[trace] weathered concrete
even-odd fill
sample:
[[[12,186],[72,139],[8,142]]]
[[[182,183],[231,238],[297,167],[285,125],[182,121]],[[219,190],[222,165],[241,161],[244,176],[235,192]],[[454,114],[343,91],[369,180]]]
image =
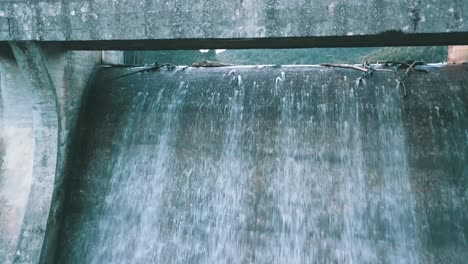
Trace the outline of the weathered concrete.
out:
[[[0,224],[0,262],[7,263],[38,263],[43,249],[45,250],[55,242],[56,232],[55,227],[60,220],[57,216],[61,209],[61,198],[63,185],[62,168],[68,148],[67,142],[73,133],[81,100],[89,79],[94,72],[95,66],[101,62],[101,52],[67,52],[54,47],[44,50],[35,43],[12,44],[12,49],[2,49],[0,56],[0,69],[2,108],[2,164],[0,176],[2,187],[0,206],[1,217]]]
[[[46,49],[47,55],[47,64],[49,72],[55,86],[58,103],[59,101],[58,110],[60,123],[59,134],[59,149],[58,164],[54,182],[50,182],[53,186],[53,196],[48,214],[48,221],[42,249],[41,258],[39,263],[50,263],[47,252],[56,246],[59,227],[61,226],[65,184],[66,182],[64,178],[65,172],[62,168],[67,167],[68,158],[68,154],[70,146],[69,142],[74,138],[77,132],[77,119],[81,110],[82,100],[86,95],[89,84],[94,78],[95,71],[98,65],[102,63],[102,52],[80,51],[67,52],[52,48]],[[35,260],[28,263],[37,263],[38,259]]]
[[[442,1],[436,0],[400,0],[396,1],[380,0],[351,1],[333,0],[306,1],[302,0],[271,0],[211,1],[207,0],[187,1],[173,1],[143,0],[139,1],[121,0],[26,1],[16,0],[0,2],[0,40],[15,41],[26,40],[49,41],[135,40],[202,39],[245,39],[278,37],[282,38],[295,37],[316,37],[374,35],[390,31],[397,31],[405,33],[429,33],[468,32],[468,2],[457,0]],[[388,36],[388,41],[396,40]]]
[[[18,63],[19,69],[30,83],[32,90],[32,95],[34,134],[34,139],[35,143],[34,148],[33,173],[32,181],[28,198],[28,202],[26,207],[15,258],[17,263],[30,263],[39,259],[42,248],[52,197],[56,172],[61,167],[57,165],[57,160],[62,154],[59,150],[59,130],[60,124],[57,97],[55,87],[48,71],[42,50],[35,44],[17,45],[13,43],[12,48],[13,52]]]
[[[1,123],[1,140],[0,153],[1,158],[0,185],[0,262],[5,263],[11,263],[13,255],[16,251],[16,246],[21,230],[33,175],[34,148],[35,148],[33,119],[32,114],[32,97],[29,84],[20,72],[12,54],[2,50],[0,57],[0,80],[2,112],[0,117]]]
[[[223,195],[242,196],[242,188],[248,188],[244,211],[237,216],[247,223],[237,226],[231,235],[245,236],[241,242],[254,252],[248,263],[272,263],[271,251],[288,249],[270,247],[269,241],[277,242],[291,234],[300,238],[307,233],[307,249],[296,253],[307,256],[309,249],[322,249],[316,257],[326,263],[339,257],[332,254],[343,239],[340,229],[329,231],[346,212],[335,193],[349,174],[341,172],[346,165],[340,156],[343,132],[348,125],[357,129],[358,141],[362,142],[364,180],[357,190],[352,189],[348,197],[363,195],[365,212],[371,211],[365,221],[374,228],[375,232],[361,234],[350,246],[359,248],[370,236],[375,238],[370,243],[382,248],[379,257],[395,250],[400,241],[389,242],[382,235],[389,231],[391,208],[402,206],[410,201],[392,204],[399,196],[414,199],[415,233],[404,233],[404,251],[419,254],[417,263],[465,263],[468,256],[466,249],[468,233],[468,111],[468,66],[459,65],[455,67],[429,67],[431,73],[413,72],[406,79],[407,97],[391,72],[377,72],[360,83],[361,72],[353,70],[329,69],[311,66],[273,67],[181,68],[176,71],[145,72],[114,79],[139,69],[102,68],[90,92],[80,125],[81,130],[72,167],[60,251],[56,263],[100,263],[112,260],[143,263],[181,263],[202,262],[211,252],[206,243],[217,229],[229,228],[210,218],[213,211],[229,209],[211,206],[213,192],[204,193],[217,178],[211,178],[210,169],[216,174],[223,151],[230,143],[231,137],[238,137],[236,157],[245,157],[245,171],[249,183],[233,189],[225,189]],[[291,214],[284,225],[304,219],[297,234],[281,226],[280,208],[272,196],[274,172],[281,163],[282,144],[279,140],[282,121],[290,124],[291,164],[312,164],[310,171],[290,165],[292,179],[283,180],[293,185],[306,184],[306,191],[291,195]],[[169,168],[163,179],[147,191],[139,182],[150,185],[158,173],[159,153],[163,139],[167,145],[162,154],[171,156],[160,162]],[[410,194],[394,185],[401,176],[396,170],[403,166],[407,166]],[[241,121],[237,124],[230,124],[234,98],[240,98]],[[357,122],[340,122],[340,116],[356,109]],[[390,135],[405,145],[398,150],[379,143],[396,144],[389,139]],[[307,229],[307,219],[317,219],[320,230]],[[383,258],[365,263],[408,263],[401,259],[387,261]],[[162,192],[162,201],[152,199],[160,184],[166,186]],[[109,195],[116,192],[131,195],[135,200]],[[416,236],[420,243],[413,249],[408,242]],[[294,109],[284,121],[285,104]],[[334,182],[333,188],[322,191],[327,180]],[[383,193],[386,186],[394,191],[387,198]],[[398,104],[388,107],[390,98],[398,98]],[[393,154],[403,158],[398,162],[388,160]],[[175,127],[166,136],[163,132],[167,126]],[[153,212],[160,202],[162,215]],[[389,114],[399,116],[396,120],[387,120]],[[229,182],[229,173],[222,181],[223,186]],[[168,111],[173,119],[165,120]],[[400,229],[410,223],[402,221]],[[145,210],[152,212],[145,219]],[[349,108],[350,100],[356,104]]]

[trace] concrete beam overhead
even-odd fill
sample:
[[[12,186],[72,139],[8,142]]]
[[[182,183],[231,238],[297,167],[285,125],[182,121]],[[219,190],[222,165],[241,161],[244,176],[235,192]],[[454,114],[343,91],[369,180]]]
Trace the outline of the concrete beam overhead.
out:
[[[284,39],[288,41],[282,45],[296,47],[359,45],[363,46],[382,45],[424,45],[423,41],[428,45],[463,44],[467,42],[468,24],[468,1],[410,0],[371,0],[359,1],[317,0],[313,1],[293,0],[249,0],[227,1],[218,0],[176,1],[142,0],[138,1],[112,0],[32,1],[13,0],[0,2],[0,41],[75,41],[74,48],[80,49],[80,41],[89,49],[102,49],[106,45],[116,49],[134,49],[139,45],[131,45],[123,41],[127,40],[152,41],[153,48],[173,48],[169,43],[155,41],[179,40],[177,48],[188,48],[209,47],[211,43],[228,44],[232,47],[275,47],[267,42],[277,43]],[[148,45],[139,44],[146,49],[151,49]]]

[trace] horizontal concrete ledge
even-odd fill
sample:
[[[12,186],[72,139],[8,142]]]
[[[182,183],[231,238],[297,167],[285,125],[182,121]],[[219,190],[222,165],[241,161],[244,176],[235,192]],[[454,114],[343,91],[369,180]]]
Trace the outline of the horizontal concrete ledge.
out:
[[[332,0],[243,0],[229,1],[221,0],[171,1],[149,0],[134,1],[124,0],[9,0],[0,2],[0,40],[9,41],[29,40],[34,41],[59,41],[145,39],[185,39],[236,38],[305,37],[319,37],[378,34],[393,30],[410,33],[468,32],[468,2],[461,0],[442,1],[438,0]]]
[[[422,46],[455,45],[468,45],[468,32],[430,33],[424,33],[408,34],[398,31],[391,31],[374,35],[341,36],[319,37],[287,37],[265,38],[230,38],[192,39],[162,39],[106,40],[63,41],[39,41],[48,45],[57,45],[66,50],[178,50],[201,49],[215,49],[219,48],[236,49],[256,49],[260,48],[267,49],[296,48],[340,47],[369,47],[392,46]],[[0,46],[7,43],[0,41]]]

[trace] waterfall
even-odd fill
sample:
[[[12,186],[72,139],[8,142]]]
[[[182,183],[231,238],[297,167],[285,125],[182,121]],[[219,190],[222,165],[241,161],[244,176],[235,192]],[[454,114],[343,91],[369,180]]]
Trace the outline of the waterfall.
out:
[[[416,151],[423,146],[411,144],[414,137],[408,129],[420,124],[406,116],[412,105],[404,99],[401,91],[390,75],[364,82],[356,82],[357,75],[349,72],[324,74],[319,68],[237,68],[231,69],[188,69],[184,71],[158,73],[139,80],[135,77],[109,85],[98,82],[90,97],[86,128],[82,134],[76,172],[72,175],[73,189],[68,199],[69,209],[62,235],[64,243],[58,257],[60,263],[411,263],[425,263],[439,255],[434,248],[438,245],[430,238],[444,229],[432,224],[433,212],[425,207],[432,194],[420,190],[425,174],[413,175]],[[462,128],[466,116],[460,106],[452,106],[457,136],[436,138],[445,133],[452,134],[434,123],[432,140],[446,143],[439,146],[448,156],[456,141],[467,137],[466,129]],[[453,207],[461,210],[464,192],[448,194],[454,187],[447,185],[442,195],[454,197]],[[454,154],[463,162],[467,146],[458,144]],[[459,213],[446,219],[463,227],[464,215]],[[454,250],[467,241],[462,230]],[[460,163],[459,171],[465,171],[467,166]]]

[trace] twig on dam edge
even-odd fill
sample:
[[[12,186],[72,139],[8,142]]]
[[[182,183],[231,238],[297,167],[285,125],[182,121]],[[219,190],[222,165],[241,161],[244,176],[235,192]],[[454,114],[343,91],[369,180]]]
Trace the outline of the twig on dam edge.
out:
[[[110,81],[130,76],[135,74],[144,72],[157,71],[164,67],[165,67],[169,70],[173,70],[177,67],[175,65],[169,64],[164,64],[160,65],[156,62],[147,66],[143,69],[139,70],[126,74],[115,77],[109,80],[112,80]]]
[[[369,74],[367,75],[372,75],[373,72],[388,72],[394,74],[398,79],[398,84],[403,86],[403,96],[406,97],[407,95],[406,83],[404,81],[404,77],[402,77],[398,74],[397,70],[388,69],[384,69],[374,68],[367,64],[364,64],[364,66],[370,70]],[[365,77],[367,77],[366,75]]]
[[[416,69],[416,66],[425,65],[425,63],[421,61],[415,61],[411,63],[407,69],[403,77],[404,80],[407,77],[411,71],[414,71],[428,73],[428,71],[423,69]]]
[[[360,71],[366,74],[362,77],[358,78],[358,82],[360,83],[362,79],[372,75],[375,72],[388,72],[394,74],[398,79],[399,85],[402,85],[403,89],[403,96],[406,97],[407,95],[407,90],[405,82],[406,77],[408,76],[411,71],[415,71],[428,73],[428,71],[423,69],[416,69],[416,66],[425,65],[425,63],[421,61],[409,61],[404,63],[396,62],[387,62],[377,63],[378,65],[382,65],[385,67],[393,66],[397,66],[397,70],[391,69],[385,69],[372,67],[369,63],[365,62],[361,66],[345,64],[319,64],[324,67],[337,68],[351,69]],[[398,69],[406,69],[404,76],[403,77],[398,74]]]
[[[333,68],[337,68],[352,69],[360,71],[367,73],[369,73],[369,70],[367,68],[361,67],[355,65],[341,64],[320,64],[320,66]]]
[[[120,68],[133,68],[141,66],[142,65],[130,64],[103,64],[100,66],[105,66],[106,68],[104,69]]]
[[[235,66],[234,64],[222,63],[218,62],[208,61],[204,60],[206,61],[196,62],[194,63],[190,66],[198,68],[203,67],[224,67]]]

